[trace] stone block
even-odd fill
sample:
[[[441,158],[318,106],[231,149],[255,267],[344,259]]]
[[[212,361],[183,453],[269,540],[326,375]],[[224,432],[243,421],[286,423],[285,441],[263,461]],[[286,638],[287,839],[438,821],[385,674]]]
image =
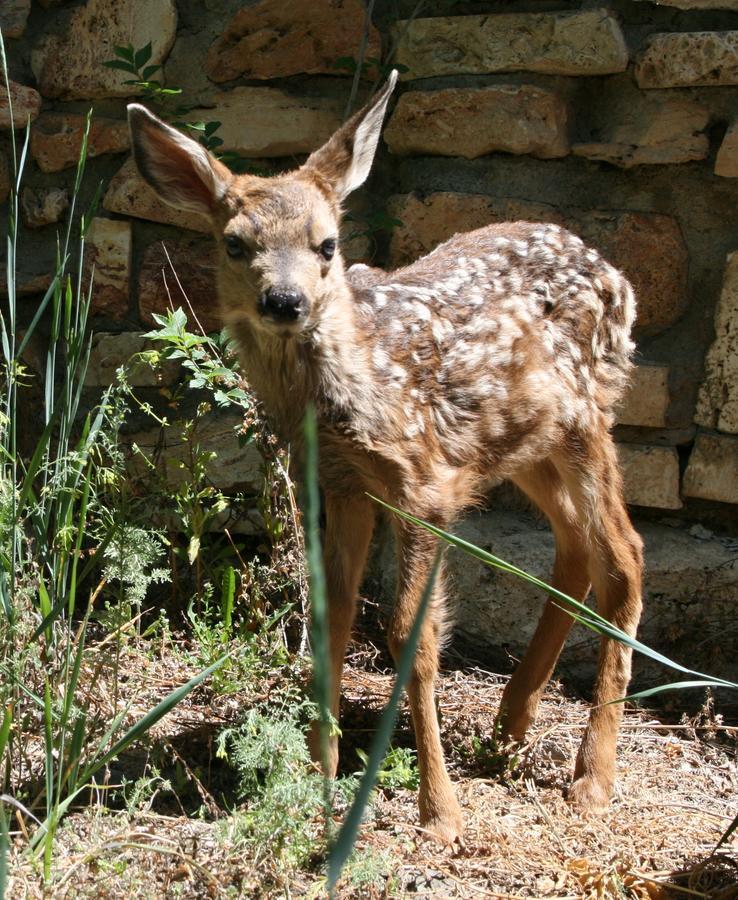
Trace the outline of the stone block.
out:
[[[657,88],[738,85],[738,30],[732,31],[665,33],[651,35],[645,48],[638,58],[635,70],[637,83],[642,88]]]
[[[669,369],[667,365],[652,364],[642,365],[635,366],[630,385],[617,410],[616,420],[618,425],[664,428],[667,424],[666,417],[670,399],[668,382],[669,378]]]
[[[72,166],[76,166],[80,155],[86,120],[86,116],[70,113],[44,113],[36,121],[32,129],[30,148],[31,155],[43,172],[56,172]],[[128,149],[130,143],[127,122],[118,120],[92,117],[88,136],[87,153],[88,159],[106,153],[119,153]]]
[[[22,190],[20,210],[22,218],[26,226],[30,228],[40,228],[59,221],[69,206],[69,194],[66,189],[56,188],[40,188],[36,189],[27,187]]]
[[[251,444],[241,448],[236,431],[243,419],[235,413],[216,410],[198,419],[196,436],[198,444],[203,451],[212,451],[217,455],[207,464],[207,478],[218,488],[225,491],[232,490],[260,491],[263,481],[263,461],[255,446]],[[164,442],[159,429],[127,435],[125,440],[130,444],[135,443],[148,457],[157,461],[157,465],[174,489],[188,477],[185,467],[189,453],[189,444],[184,441],[178,429],[171,427],[166,429]]]
[[[673,447],[655,446],[635,444],[618,444],[618,455],[623,476],[625,497],[627,504],[664,509],[678,509],[682,507],[679,489],[679,464],[677,452]]]
[[[12,38],[19,38],[24,34],[28,16],[30,12],[31,0],[3,0],[3,4],[0,8],[0,29],[5,39]]]
[[[67,100],[133,96],[141,91],[123,83],[133,76],[120,70],[107,68],[102,64],[114,57],[114,46],[132,44],[137,49],[152,42],[152,54],[149,64],[161,64],[166,58],[176,37],[177,12],[174,0],[89,0],[86,4],[74,8],[64,31],[59,33],[50,32],[41,38],[32,51],[31,64],[41,94],[46,97]]]
[[[189,330],[199,332],[197,321],[206,333],[221,330],[222,324],[218,309],[215,277],[216,249],[213,241],[200,238],[185,238],[177,241],[156,242],[149,245],[145,250],[139,274],[138,291],[140,317],[144,322],[154,324],[153,313],[164,315],[167,310],[180,307],[187,313]]]
[[[214,107],[194,109],[187,114],[192,121],[218,121],[222,123],[216,135],[223,140],[223,149],[254,157],[275,157],[309,153],[323,144],[342,123],[341,105],[327,98],[298,98],[275,88],[259,87],[237,87],[230,91],[217,94],[213,99]]]
[[[408,264],[457,232],[468,231],[492,223],[520,220],[552,222],[568,228],[598,249],[614,265],[622,269],[634,286],[638,302],[637,328],[643,334],[656,333],[674,323],[686,309],[688,253],[679,225],[672,217],[653,213],[588,211],[577,209],[560,209],[544,204],[507,198],[494,198],[483,195],[436,192],[421,199],[414,195],[399,195],[389,199],[388,211],[403,223],[394,229],[390,244],[390,262],[393,267]]]
[[[12,109],[12,123],[10,106],[8,99],[5,81],[0,74],[0,130],[10,130],[12,126],[17,131],[25,129],[27,122],[36,120],[40,112],[42,101],[40,94],[32,88],[10,80],[8,84]]]
[[[114,333],[98,332],[93,335],[90,357],[84,386],[103,388],[115,383],[118,369],[127,365],[126,379],[132,387],[149,387],[176,384],[181,370],[181,366],[177,360],[164,361],[155,369],[143,361],[133,361],[134,357],[145,351],[156,351],[161,349],[155,341],[147,340],[142,332],[130,332]]]
[[[700,388],[695,419],[699,425],[738,435],[738,250],[728,256],[721,295],[715,312],[715,339],[707,354],[703,381]]]
[[[337,59],[356,55],[364,32],[365,7],[361,0],[294,0],[288,4],[281,0],[259,0],[240,9],[230,21],[222,35],[211,45],[204,67],[210,79],[219,83],[242,77],[257,79],[279,78],[299,74],[340,74],[335,65]],[[366,57],[381,57],[381,42],[378,30],[370,26]]]
[[[553,92],[530,86],[496,86],[478,89],[463,88],[424,92],[407,92],[401,96],[384,133],[384,138],[391,152],[400,155],[427,154],[474,158],[496,151],[532,155],[543,159],[565,156],[569,152],[566,103]]]
[[[690,456],[684,479],[684,492],[685,496],[733,504],[738,504],[738,437],[712,433],[700,433],[697,437]]]
[[[635,520],[634,524],[644,543],[644,614],[639,629],[639,638],[654,648],[692,667],[734,679],[738,640],[734,626],[738,592],[738,561],[735,551],[714,536],[704,540],[690,534],[687,528],[671,527],[659,522]],[[519,659],[529,643],[543,608],[545,592],[511,574],[498,571],[454,549],[447,557],[448,582],[455,625],[454,645],[463,653],[471,647],[475,657],[498,667],[493,671],[510,671],[511,657]],[[550,584],[554,560],[554,540],[546,522],[529,513],[496,510],[470,514],[453,529],[455,534]],[[590,680],[598,657],[599,639],[585,628],[575,625],[557,671],[571,678]],[[396,572],[390,540],[384,540],[370,564],[371,581],[363,588],[367,595],[388,605],[394,593]],[[665,682],[664,670],[637,653],[634,657],[635,684],[645,674],[650,684]],[[713,640],[695,641],[695,635],[714,635]]]
[[[134,161],[130,157],[111,180],[102,201],[103,208],[111,212],[201,232],[210,232],[210,226],[205,217],[193,212],[182,211],[161,201],[140,175]]]
[[[84,284],[89,283],[88,278],[93,277],[91,314],[102,314],[114,319],[122,319],[128,314],[132,240],[132,227],[130,222],[99,218],[94,219],[87,234],[86,243]]]
[[[735,121],[728,129],[717,153],[715,165],[715,174],[722,177],[738,177],[738,121]]]
[[[709,139],[703,132],[709,121],[709,110],[703,105],[690,100],[664,97],[651,94],[632,96],[624,94],[596,107],[590,129],[591,140],[573,143],[572,151],[575,155],[610,163],[623,168],[646,164],[675,164],[706,158],[709,148]]]
[[[569,12],[513,13],[426,18],[398,22],[393,35],[400,39],[395,60],[410,69],[402,78],[413,79],[444,75],[475,74],[524,70],[557,75],[602,75],[624,71],[628,64],[628,51],[618,22],[606,9],[593,9]]]

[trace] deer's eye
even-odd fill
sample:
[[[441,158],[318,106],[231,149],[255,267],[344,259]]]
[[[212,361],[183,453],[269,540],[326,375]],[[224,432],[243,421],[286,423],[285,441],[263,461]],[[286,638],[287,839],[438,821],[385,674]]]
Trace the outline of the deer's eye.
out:
[[[245,256],[247,251],[244,243],[240,238],[235,235],[227,235],[225,239],[226,253],[232,258],[240,258]]]
[[[331,260],[334,256],[337,244],[337,240],[334,238],[328,238],[321,243],[319,250],[320,255],[326,260]]]

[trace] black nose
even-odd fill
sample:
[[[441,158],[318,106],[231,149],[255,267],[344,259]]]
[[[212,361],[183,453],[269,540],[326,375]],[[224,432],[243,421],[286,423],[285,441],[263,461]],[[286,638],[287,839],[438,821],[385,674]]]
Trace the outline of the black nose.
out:
[[[262,315],[268,315],[273,318],[284,321],[291,321],[297,319],[304,306],[304,294],[290,288],[271,287],[262,294],[259,301],[259,305]]]

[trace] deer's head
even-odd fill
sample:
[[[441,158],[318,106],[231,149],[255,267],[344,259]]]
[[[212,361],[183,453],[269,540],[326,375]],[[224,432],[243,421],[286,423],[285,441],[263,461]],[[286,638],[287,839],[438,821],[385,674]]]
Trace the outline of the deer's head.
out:
[[[394,71],[380,93],[337,131],[323,147],[313,153],[302,167],[291,173],[269,178],[233,174],[202,146],[158,119],[141,105],[129,104],[128,111],[134,157],[141,174],[163,201],[180,209],[199,213],[209,220],[219,248],[219,290],[230,320],[245,320],[252,328],[283,336],[295,335],[316,325],[327,302],[343,286],[343,266],[338,241],[342,200],[367,179],[378,142],[385,110],[397,78]]]

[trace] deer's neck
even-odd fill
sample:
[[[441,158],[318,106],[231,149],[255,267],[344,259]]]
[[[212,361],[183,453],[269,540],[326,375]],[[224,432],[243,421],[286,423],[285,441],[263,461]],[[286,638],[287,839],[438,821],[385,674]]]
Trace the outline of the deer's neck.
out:
[[[248,379],[280,436],[288,441],[299,437],[306,408],[309,403],[315,405],[321,426],[333,426],[345,432],[369,438],[379,419],[376,392],[368,362],[370,350],[357,328],[350,287],[346,284],[345,289],[328,301],[321,314],[319,325],[298,337],[282,338],[255,332],[245,325],[238,335],[244,368]]]

